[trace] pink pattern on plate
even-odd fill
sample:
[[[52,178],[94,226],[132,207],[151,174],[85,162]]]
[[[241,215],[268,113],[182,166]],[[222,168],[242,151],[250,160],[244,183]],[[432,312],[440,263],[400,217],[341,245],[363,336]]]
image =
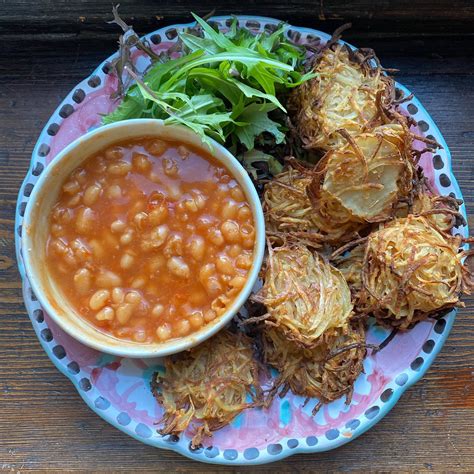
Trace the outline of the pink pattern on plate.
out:
[[[55,323],[47,313],[44,313],[45,320],[53,335],[55,342],[65,348],[69,359],[78,363],[82,370],[89,374],[92,370],[91,366],[95,365],[101,356],[101,352],[86,346],[79,342],[64,331]]]
[[[110,74],[105,77],[105,84],[94,92],[88,93],[83,101],[75,107],[75,111],[70,116],[63,120],[58,132],[51,141],[51,150],[46,160],[48,164],[53,160],[56,155],[68,145],[78,138],[82,136],[92,129],[100,125],[103,116],[113,111],[117,106],[119,102],[110,97],[117,89],[118,80],[116,76]],[[164,42],[157,45],[151,47],[156,54],[167,50],[174,43],[168,42]],[[146,54],[136,49],[132,55],[135,64],[142,58],[146,58]],[[142,69],[148,66],[150,60],[146,59],[141,65]]]

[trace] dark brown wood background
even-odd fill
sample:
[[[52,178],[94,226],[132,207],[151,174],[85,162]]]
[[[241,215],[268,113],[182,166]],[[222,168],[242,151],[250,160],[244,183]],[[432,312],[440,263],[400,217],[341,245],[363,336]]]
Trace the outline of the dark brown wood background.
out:
[[[74,85],[90,73],[98,63],[114,51],[118,30],[104,21],[110,18],[111,2],[103,0],[13,0],[0,2],[0,444],[0,469],[8,471],[39,470],[117,470],[212,471],[218,468],[195,463],[171,452],[154,449],[133,440],[107,424],[85,406],[71,384],[56,369],[40,348],[23,306],[20,280],[16,269],[13,224],[17,192],[28,166],[31,152],[40,130],[58,104]],[[122,1],[121,13],[143,33],[177,21],[189,20],[189,10],[204,14],[215,7],[217,14],[240,13],[273,16],[297,25],[311,26],[329,32],[346,21],[354,23],[346,38],[357,45],[375,48],[385,66],[400,69],[398,79],[415,93],[440,127],[453,154],[453,166],[470,212],[474,217],[474,2],[458,0],[325,1],[275,0],[251,1],[221,0],[213,3],[195,0],[154,1],[148,0]],[[275,471],[368,471],[474,471],[474,297],[466,298],[466,308],[460,311],[454,328],[443,350],[424,378],[406,393],[388,416],[365,435],[338,450],[316,455],[297,455],[266,468]]]

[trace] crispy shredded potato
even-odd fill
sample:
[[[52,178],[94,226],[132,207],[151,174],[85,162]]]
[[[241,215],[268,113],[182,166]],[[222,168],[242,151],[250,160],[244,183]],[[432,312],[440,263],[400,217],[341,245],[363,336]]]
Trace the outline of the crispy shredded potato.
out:
[[[459,211],[459,207],[460,201],[450,196],[439,196],[425,190],[416,192],[411,203],[400,203],[396,213],[396,217],[406,217],[410,214],[418,216],[423,216],[434,226],[443,233],[450,233],[453,227],[460,224],[465,224],[464,218]]]
[[[337,257],[333,262],[335,266],[343,275],[353,294],[357,295],[362,288],[362,273],[365,251],[365,245],[359,244],[347,252]]]
[[[312,219],[313,210],[306,191],[307,186],[311,183],[312,178],[309,172],[300,171],[290,167],[288,170],[278,175],[267,183],[264,188],[263,203],[264,211],[266,219],[267,229],[271,231],[294,232],[314,231],[317,234],[318,230]]]
[[[308,149],[320,149],[324,150],[337,149],[345,145],[346,141],[338,131],[342,129],[352,136],[370,130],[376,126],[387,122],[386,116],[394,98],[394,81],[384,74],[372,50],[352,50],[345,45],[332,41],[315,57],[313,69],[317,76],[296,88],[290,97],[288,108],[304,147]],[[373,65],[370,61],[375,61],[377,65]]]
[[[363,225],[359,222],[351,222],[349,213],[345,212],[337,202],[325,200],[316,213],[309,198],[307,189],[315,177],[311,169],[296,169],[290,166],[288,170],[278,175],[264,186],[263,207],[265,215],[267,232],[278,232],[291,233],[305,239],[310,240],[313,244],[343,240],[349,240],[355,237]],[[335,215],[342,215],[340,219],[334,218]]]
[[[365,338],[365,330],[361,321],[353,324],[347,322],[343,327],[328,331],[321,336],[320,344],[312,349],[303,349],[299,346],[285,337],[278,328],[264,328],[262,336],[264,358],[265,362],[276,368],[280,374],[274,386],[276,390],[283,385],[283,394],[288,387],[293,393],[307,397],[317,397],[320,403],[327,403],[346,395],[346,403],[350,403],[354,383],[356,379],[363,370],[363,361],[366,353]]]
[[[347,221],[372,223],[387,219],[394,214],[394,207],[398,200],[408,195],[412,188],[414,166],[410,152],[411,144],[411,137],[407,129],[399,124],[379,126],[371,132],[362,133],[353,138],[346,135],[348,142],[339,149],[328,152],[318,165],[314,179],[309,188],[310,199],[316,212],[326,219],[343,223]],[[335,213],[336,205],[342,211]],[[320,227],[324,228],[324,222],[319,222]],[[329,207],[330,211],[325,210]]]
[[[311,252],[307,247],[300,244],[293,244],[274,248],[269,248],[269,252],[263,286],[256,298],[260,302],[264,304],[268,313],[266,323],[277,327],[286,338],[304,347],[312,348],[320,342],[320,337],[328,331],[337,329],[345,326],[352,312],[351,296],[349,288],[341,273],[316,253]]]
[[[405,329],[437,312],[462,305],[458,297],[464,292],[469,294],[472,286],[468,269],[461,262],[466,253],[460,252],[461,238],[444,234],[435,228],[426,218],[411,215],[406,218],[400,218],[384,225],[368,237],[362,272],[363,288],[361,292],[359,306],[372,313],[381,324]]]
[[[182,434],[193,421],[197,428],[192,440],[192,447],[200,446],[204,437],[212,436],[212,432],[228,424],[245,409],[259,405],[263,402],[258,377],[258,367],[253,355],[251,340],[240,332],[238,335],[224,329],[215,336],[189,351],[165,359],[165,373],[156,375],[154,393],[158,401],[163,405],[165,413],[161,421],[162,427],[159,434]]]

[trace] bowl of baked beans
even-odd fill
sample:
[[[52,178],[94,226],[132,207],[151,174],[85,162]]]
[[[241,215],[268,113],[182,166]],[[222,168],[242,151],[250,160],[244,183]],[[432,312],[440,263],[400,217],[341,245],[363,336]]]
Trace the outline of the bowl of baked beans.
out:
[[[248,298],[257,279],[263,258],[265,243],[264,219],[259,198],[248,174],[235,157],[217,142],[203,143],[198,135],[185,127],[163,124],[160,120],[138,119],[120,122],[93,130],[64,149],[43,172],[34,188],[26,209],[22,237],[22,254],[27,275],[35,294],[43,308],[60,327],[80,342],[104,352],[129,357],[154,357],[176,353],[203,342],[230,322]]]

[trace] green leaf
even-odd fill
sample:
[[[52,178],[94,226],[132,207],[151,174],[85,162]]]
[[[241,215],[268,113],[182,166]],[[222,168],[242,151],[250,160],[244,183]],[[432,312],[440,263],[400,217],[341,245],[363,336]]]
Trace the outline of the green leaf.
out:
[[[180,33],[179,36],[185,46],[189,48],[193,52],[201,50],[206,52],[208,54],[216,54],[222,50],[215,43],[215,42],[207,38],[201,38],[197,36],[187,33]]]
[[[242,164],[249,174],[251,174],[256,181],[258,178],[258,169],[253,165],[257,162],[267,162],[270,173],[274,176],[282,172],[283,166],[276,158],[259,150],[254,149],[244,153],[241,157]]]
[[[227,79],[216,69],[204,68],[194,68],[188,72],[188,78],[196,78],[204,87],[212,89],[216,93],[223,96],[228,99],[231,104],[237,104],[241,97],[241,93],[238,87]]]
[[[185,54],[179,58],[166,61],[155,55],[151,56],[154,63],[142,78],[127,59],[131,51],[122,50],[121,57],[126,59],[120,71],[116,69],[118,74],[127,73],[137,82],[128,91],[122,102],[115,111],[103,118],[104,123],[138,117],[150,117],[164,120],[168,123],[180,123],[192,129],[206,141],[208,136],[237,149],[240,143],[250,150],[254,148],[256,137],[278,143],[284,141],[283,126],[275,120],[283,121],[282,114],[278,114],[279,119],[271,119],[268,114],[277,109],[285,110],[277,95],[311,78],[313,74],[301,74],[300,69],[305,56],[303,49],[289,43],[284,36],[284,25],[270,35],[265,32],[255,35],[246,29],[239,27],[237,19],[233,19],[228,32],[222,33],[213,29],[205,20],[193,15],[202,29],[202,34],[194,28],[180,34],[179,41]],[[127,80],[120,75],[123,84]],[[131,48],[127,43],[123,48]]]
[[[124,99],[114,111],[103,117],[102,121],[104,124],[108,124],[123,120],[134,118],[140,118],[146,105],[142,95],[139,92],[136,86],[132,86]]]
[[[267,100],[272,103],[286,113],[286,110],[280,102],[274,95],[261,92],[257,89],[247,85],[235,79],[231,79],[234,84],[242,91],[247,98],[255,98],[255,97]]]
[[[238,127],[236,127],[235,132],[241,143],[242,143],[246,146],[248,150],[252,150],[254,147],[255,138],[262,134],[263,132],[267,132],[274,136],[276,143],[282,143],[285,139],[285,135],[279,129],[280,125],[269,118],[268,113],[269,112],[275,109],[275,105],[266,103],[260,104],[252,103],[245,107],[244,111],[238,117],[239,122],[243,123],[245,125]]]
[[[197,22],[203,30],[205,36],[213,41],[218,46],[223,49],[231,51],[234,46],[231,40],[230,40],[223,34],[214,30],[207,22],[195,14],[191,12],[192,15]]]

